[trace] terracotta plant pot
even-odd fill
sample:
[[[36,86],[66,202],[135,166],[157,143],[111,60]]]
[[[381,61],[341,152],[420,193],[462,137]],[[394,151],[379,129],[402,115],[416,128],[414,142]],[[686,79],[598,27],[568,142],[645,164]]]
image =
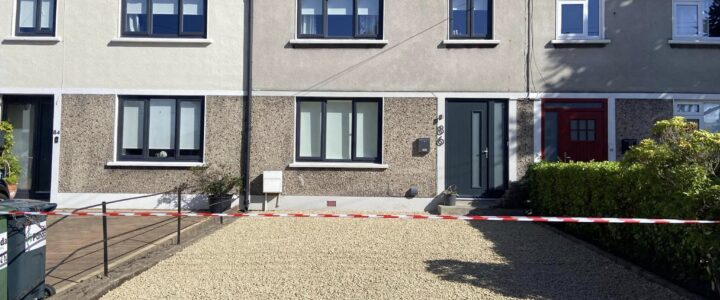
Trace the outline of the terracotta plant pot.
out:
[[[10,199],[13,199],[15,196],[17,192],[17,184],[8,184],[9,194]]]

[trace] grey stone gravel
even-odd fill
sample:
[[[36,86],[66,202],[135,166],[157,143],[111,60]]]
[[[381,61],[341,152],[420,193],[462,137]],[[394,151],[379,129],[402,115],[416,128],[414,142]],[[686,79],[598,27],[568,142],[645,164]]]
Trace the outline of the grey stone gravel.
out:
[[[156,299],[160,298],[215,299],[442,299],[530,298],[539,299],[676,299],[682,298],[671,290],[649,281],[613,262],[537,224],[422,220],[355,219],[277,219],[241,219],[210,235],[108,293],[103,299]]]

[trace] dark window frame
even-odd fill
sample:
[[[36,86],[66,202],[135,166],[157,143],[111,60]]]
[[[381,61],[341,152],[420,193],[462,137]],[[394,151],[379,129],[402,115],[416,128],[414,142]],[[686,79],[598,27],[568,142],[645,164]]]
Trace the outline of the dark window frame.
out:
[[[295,146],[295,160],[298,162],[340,162],[363,163],[382,163],[383,153],[382,149],[383,141],[383,102],[382,98],[297,98],[296,103],[296,123]],[[347,101],[352,101],[352,124],[351,153],[350,159],[326,159],[326,149],[327,109],[326,111],[327,101],[336,101],[334,100]],[[357,157],[356,149],[357,143],[357,121],[356,114],[357,112],[356,105],[361,102],[372,103],[376,103],[378,111],[377,150],[377,158],[367,158]],[[300,156],[300,135],[301,131],[300,116],[300,105],[304,102],[321,102],[321,143],[320,156],[314,157],[304,157]]]
[[[16,18],[15,23],[15,36],[45,36],[54,37],[56,32],[56,23],[57,0],[50,0],[53,2],[51,16],[52,14],[52,23],[50,29],[43,29],[41,26],[41,4],[42,0],[34,0],[34,12],[35,16],[34,23],[34,32],[21,32],[20,27],[20,15],[21,5],[20,7],[21,0],[16,0],[16,10],[15,14]]]
[[[117,161],[159,162],[203,162],[205,150],[205,102],[203,97],[179,96],[122,96],[118,98],[117,143]],[[163,158],[151,157],[149,154],[149,122],[150,116],[149,112],[151,99],[175,99],[175,119],[174,156]],[[199,155],[180,155],[179,134],[181,119],[179,102],[196,102],[200,103],[200,118],[201,130]],[[122,155],[123,135],[124,108],[126,101],[143,101],[143,142],[141,155]]]
[[[184,14],[183,8],[185,0],[178,0],[178,23],[178,34],[153,34],[153,0],[145,0],[147,4],[147,9],[146,13],[147,17],[146,32],[133,32],[127,30],[127,0],[122,0],[121,23],[121,32],[122,37],[131,37],[164,38],[206,38],[207,36],[208,13],[207,9],[208,5],[208,0],[202,0],[203,4],[204,32],[184,32],[183,29],[184,22],[183,18]]]
[[[379,17],[378,24],[378,31],[377,35],[359,34],[358,19],[358,4],[359,0],[349,0],[353,2],[353,36],[342,37],[338,36],[328,36],[329,29],[328,22],[328,6],[327,4],[328,0],[322,0],[323,20],[323,34],[303,34],[299,31],[302,27],[302,7],[300,2],[304,0],[297,0],[297,10],[296,14],[297,24],[297,37],[301,39],[378,39],[382,39],[383,35],[384,13],[384,0],[378,0]]]
[[[455,35],[452,33],[453,15],[452,5],[453,0],[448,0],[449,6],[448,18],[449,22],[449,38],[452,39],[493,39],[494,35],[494,0],[488,0],[488,34],[485,36],[478,36],[473,34],[474,17],[472,12],[474,8],[474,0],[465,0],[467,8],[466,17],[467,21],[468,34],[462,35]]]

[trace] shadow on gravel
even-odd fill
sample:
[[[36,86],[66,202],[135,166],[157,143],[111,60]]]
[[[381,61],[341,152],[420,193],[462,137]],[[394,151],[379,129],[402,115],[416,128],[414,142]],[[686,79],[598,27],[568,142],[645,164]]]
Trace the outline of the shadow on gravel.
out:
[[[481,232],[484,237],[494,243],[493,251],[508,262],[500,264],[469,262],[451,259],[426,261],[426,269],[443,280],[477,286],[508,297],[523,298],[555,298],[559,294],[547,291],[558,291],[566,288],[564,282],[553,278],[550,274],[539,274],[534,270],[523,267],[518,267],[515,262],[519,260],[526,261],[533,256],[532,249],[536,247],[523,246],[523,236],[519,233],[523,230],[517,226],[535,226],[532,224],[470,222],[471,225]],[[534,269],[546,268],[544,266],[538,266]]]
[[[471,285],[492,291],[500,295],[516,298],[572,299],[656,299],[669,299],[680,298],[677,294],[630,273],[618,273],[618,269],[610,266],[607,260],[597,254],[581,250],[572,242],[537,224],[523,223],[515,223],[469,222],[484,238],[493,243],[492,252],[503,259],[504,263],[488,263],[472,262],[450,259],[426,261],[426,270],[447,281]]]

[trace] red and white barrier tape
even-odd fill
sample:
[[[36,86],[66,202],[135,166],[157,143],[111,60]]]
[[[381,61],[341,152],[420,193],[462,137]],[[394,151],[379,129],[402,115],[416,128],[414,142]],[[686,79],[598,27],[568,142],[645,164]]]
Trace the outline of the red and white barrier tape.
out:
[[[338,218],[361,219],[420,219],[481,221],[526,222],[557,223],[591,223],[636,224],[720,224],[720,221],[702,220],[653,219],[637,218],[605,218],[583,217],[551,217],[529,216],[458,216],[436,215],[401,215],[379,214],[323,214],[301,213],[185,213],[163,212],[109,212],[105,213],[99,212],[34,212],[0,211],[0,215],[28,216],[62,216],[85,217],[100,217],[104,216],[111,217],[226,217],[249,218],[276,218],[280,217],[289,218]]]

